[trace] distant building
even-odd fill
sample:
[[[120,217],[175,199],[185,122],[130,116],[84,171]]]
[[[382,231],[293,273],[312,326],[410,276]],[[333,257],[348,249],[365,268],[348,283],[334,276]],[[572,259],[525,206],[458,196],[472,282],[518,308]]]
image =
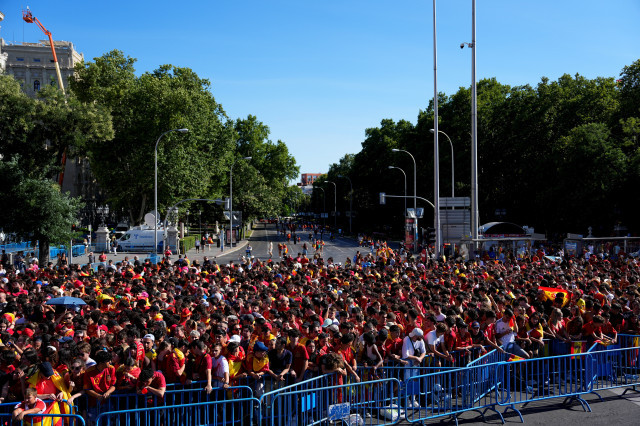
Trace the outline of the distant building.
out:
[[[13,75],[15,79],[19,81],[24,92],[30,96],[35,97],[36,93],[46,84],[57,85],[57,78],[49,40],[41,40],[37,43],[22,42],[18,43],[7,43],[4,39],[0,38],[0,64],[0,71],[9,75]],[[54,45],[65,88],[68,78],[73,74],[75,64],[84,61],[84,55],[74,50],[73,43],[65,41],[54,41]]]
[[[301,175],[301,182],[298,186],[308,186],[313,184],[322,174],[320,173],[305,173]]]

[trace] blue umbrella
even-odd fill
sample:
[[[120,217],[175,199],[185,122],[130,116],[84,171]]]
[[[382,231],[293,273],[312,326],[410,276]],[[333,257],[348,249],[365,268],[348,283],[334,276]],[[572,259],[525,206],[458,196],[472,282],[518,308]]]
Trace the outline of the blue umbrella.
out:
[[[72,307],[86,305],[86,304],[81,298],[72,297],[64,296],[66,297],[61,297],[49,299],[46,303],[48,305],[56,305],[68,307]]]

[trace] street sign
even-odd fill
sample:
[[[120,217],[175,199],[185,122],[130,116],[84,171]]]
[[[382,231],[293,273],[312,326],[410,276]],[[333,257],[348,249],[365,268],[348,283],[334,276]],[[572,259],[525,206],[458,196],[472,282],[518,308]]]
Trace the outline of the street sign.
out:
[[[414,218],[416,217],[415,210],[412,208],[407,208],[406,217],[409,218]]]
[[[234,211],[233,214],[233,221],[236,222],[241,222],[242,218],[242,212],[240,211]],[[230,220],[230,215],[229,211],[224,211],[223,213],[225,217],[226,220]]]
[[[416,214],[417,218],[423,218],[424,212],[424,208],[420,208],[420,207],[416,209]]]

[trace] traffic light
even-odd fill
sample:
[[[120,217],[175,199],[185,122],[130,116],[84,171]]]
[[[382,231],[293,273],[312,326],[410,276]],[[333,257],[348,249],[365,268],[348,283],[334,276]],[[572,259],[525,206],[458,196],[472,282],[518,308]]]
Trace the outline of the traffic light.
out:
[[[427,228],[426,229],[426,240],[428,245],[434,244],[436,241],[436,235],[435,228],[429,227]]]
[[[72,224],[71,228],[72,232],[75,232],[77,230],[77,226],[76,224]]]

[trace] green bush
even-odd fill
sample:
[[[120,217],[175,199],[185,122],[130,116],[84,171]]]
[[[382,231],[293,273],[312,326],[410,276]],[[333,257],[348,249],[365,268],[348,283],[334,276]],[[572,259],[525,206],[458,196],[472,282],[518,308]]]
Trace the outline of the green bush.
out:
[[[191,249],[195,247],[195,242],[196,236],[187,236],[180,240],[179,245],[180,243],[180,251],[181,253],[185,253]]]

